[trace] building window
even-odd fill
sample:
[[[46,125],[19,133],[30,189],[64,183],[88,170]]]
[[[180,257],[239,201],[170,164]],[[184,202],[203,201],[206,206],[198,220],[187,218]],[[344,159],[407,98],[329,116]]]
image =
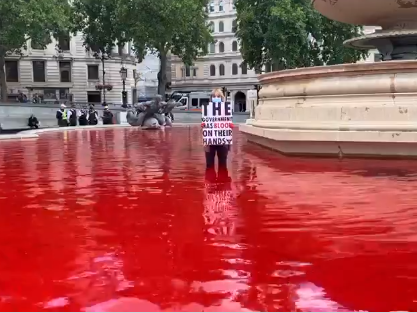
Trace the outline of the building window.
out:
[[[232,66],[232,75],[237,75],[238,73],[238,66],[235,62]]]
[[[99,91],[87,91],[87,99],[88,103],[101,103],[101,92]]]
[[[222,63],[219,67],[219,72],[220,76],[224,76],[225,74],[225,67]]]
[[[63,51],[70,51],[70,35],[68,34],[60,34],[58,38],[58,48]]]
[[[36,82],[44,82],[46,81],[45,68],[45,61],[32,61],[33,71],[33,81]]]
[[[225,49],[224,44],[225,43],[221,42],[219,44],[219,52],[222,53],[223,53]]]
[[[224,24],[221,20],[219,23],[219,32],[224,32]]]
[[[6,60],[5,63],[5,69],[6,81],[9,82],[17,82],[19,81],[18,76],[18,61],[14,60]]]
[[[71,82],[71,62],[67,61],[61,61],[59,62],[60,76],[60,81],[63,82]]]
[[[197,77],[197,69],[195,68],[193,68],[193,77]]]
[[[224,1],[220,1],[219,4],[219,11],[222,12],[224,11],[223,2]]]
[[[189,66],[185,66],[185,75],[186,77],[190,77],[191,76],[190,71],[190,67]]]
[[[247,64],[243,62],[240,66],[242,71],[242,74],[245,75],[247,74]]]
[[[214,43],[210,43],[209,48],[209,53],[215,53],[215,44]]]
[[[44,44],[43,44],[40,42],[35,40],[31,40],[31,44],[30,44],[32,49],[37,50],[44,50],[44,46],[45,48]]]
[[[212,32],[216,31],[215,30],[215,27],[214,22],[210,22],[208,25],[208,29]]]
[[[210,65],[210,76],[215,76],[216,74],[216,70],[215,65]]]
[[[236,18],[234,21],[233,19],[232,26],[232,31],[234,34],[237,30],[237,23]]]
[[[232,44],[232,51],[237,51],[238,50],[238,46],[237,41],[233,41]]]
[[[71,96],[69,92],[69,89],[59,89],[59,99],[71,100]]]
[[[88,65],[88,80],[99,80],[99,66],[97,65]]]
[[[215,8],[214,1],[211,1],[209,5],[209,12],[214,12],[215,10]]]
[[[232,7],[234,11],[236,8],[236,0],[232,0]]]

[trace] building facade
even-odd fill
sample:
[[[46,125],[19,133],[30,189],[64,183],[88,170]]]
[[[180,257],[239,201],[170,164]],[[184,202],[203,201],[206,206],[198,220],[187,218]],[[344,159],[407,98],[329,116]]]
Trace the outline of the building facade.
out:
[[[44,49],[28,41],[27,50],[23,51],[23,56],[11,56],[6,59],[5,70],[9,99],[13,101],[20,92],[24,93],[29,99],[36,97],[41,98],[43,103],[53,102],[100,103],[104,102],[117,104],[122,103],[122,95],[123,85],[120,71],[123,66],[127,69],[127,75],[125,89],[128,94],[128,102],[132,102],[136,95],[135,87],[136,63],[131,44],[115,48],[111,57],[103,62],[95,57],[91,52],[87,52],[83,44],[82,34],[56,39]],[[106,85],[110,90],[98,90],[100,85]],[[103,80],[103,69],[104,71],[104,83]]]
[[[246,103],[247,94],[258,82],[257,75],[254,70],[248,68],[243,64],[243,60],[241,56],[238,41],[235,35],[236,21],[236,11],[233,0],[213,0],[209,3],[208,12],[208,22],[213,31],[213,36],[215,40],[215,44],[211,44],[208,49],[209,53],[205,56],[200,58],[190,67],[184,65],[180,58],[172,55],[171,62],[172,91],[209,91],[214,88],[225,87],[227,88],[230,101],[234,104],[235,111],[239,111],[242,108],[241,103]],[[361,62],[371,62],[378,61],[379,54],[377,50],[369,52],[369,57]],[[377,28],[365,26],[364,29],[365,35],[374,32]],[[264,67],[265,72],[276,70],[272,65]],[[243,105],[244,112],[249,110],[248,105]]]
[[[226,87],[228,91],[228,96],[234,105],[235,111],[248,111],[249,109],[246,105],[247,90],[253,89],[258,82],[257,76],[254,71],[245,66],[239,50],[239,44],[235,35],[236,21],[236,11],[232,0],[214,0],[209,3],[208,11],[208,21],[213,31],[213,36],[215,40],[215,44],[211,44],[208,48],[209,53],[205,56],[200,58],[190,67],[185,66],[181,60],[176,56],[172,56],[171,61],[171,69],[172,91],[210,91],[214,88],[219,88]]]
[[[155,96],[158,92],[158,75],[160,68],[160,61],[159,56],[155,53],[148,52],[147,54],[141,63],[137,65],[138,76],[137,79],[137,92],[139,97],[151,97]],[[167,80],[169,86],[171,82],[171,54],[169,53],[167,57],[166,71]],[[166,89],[166,93],[170,94],[171,90],[168,86]]]

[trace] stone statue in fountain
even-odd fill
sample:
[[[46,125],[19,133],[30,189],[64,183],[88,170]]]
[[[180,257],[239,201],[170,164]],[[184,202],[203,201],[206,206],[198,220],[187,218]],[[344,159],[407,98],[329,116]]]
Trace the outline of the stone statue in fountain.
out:
[[[169,100],[168,102],[162,101],[162,95],[157,95],[153,100],[137,104],[137,105],[132,108],[128,109],[127,114],[127,122],[132,126],[139,126],[146,129],[157,129],[163,126],[172,126],[172,121],[168,114],[179,104],[173,100]]]

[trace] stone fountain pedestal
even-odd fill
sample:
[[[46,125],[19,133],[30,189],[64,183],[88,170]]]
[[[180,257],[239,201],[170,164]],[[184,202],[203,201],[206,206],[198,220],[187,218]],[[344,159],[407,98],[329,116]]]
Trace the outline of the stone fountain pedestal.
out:
[[[290,155],[319,155],[371,157],[379,156],[392,157],[417,156],[417,61],[393,61],[362,64],[352,64],[289,70],[260,75],[260,81],[263,87],[260,93],[260,101],[255,110],[255,118],[240,126],[241,131],[247,134],[248,140]]]
[[[346,44],[353,47],[366,49],[378,48],[387,62],[348,64],[287,70],[265,74],[259,77],[262,86],[259,104],[254,111],[254,118],[247,121],[246,125],[240,125],[240,130],[247,135],[248,140],[289,155],[306,155],[352,157],[417,157],[417,63],[415,59],[417,55],[417,28],[414,20],[417,13],[417,4],[407,0],[314,0],[314,6],[323,14],[340,22],[382,26],[382,30],[378,35],[373,34],[350,40]],[[403,27],[400,32],[397,27]]]

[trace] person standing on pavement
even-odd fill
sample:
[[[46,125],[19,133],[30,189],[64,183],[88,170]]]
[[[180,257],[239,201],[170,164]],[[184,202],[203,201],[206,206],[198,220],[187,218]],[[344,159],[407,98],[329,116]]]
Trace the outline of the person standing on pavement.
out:
[[[95,110],[94,105],[90,105],[89,111],[88,114],[88,124],[91,125],[97,125],[98,123],[98,112]]]
[[[69,121],[71,113],[71,112],[66,109],[66,105],[65,104],[61,104],[60,109],[56,112],[56,116],[59,128],[60,127],[65,127],[69,126]]]
[[[109,109],[107,105],[104,108],[102,120],[103,120],[103,124],[106,125],[113,124],[113,114]]]
[[[77,126],[78,110],[76,109],[75,104],[72,104],[71,107],[70,111],[71,113],[69,119],[69,126]]]

